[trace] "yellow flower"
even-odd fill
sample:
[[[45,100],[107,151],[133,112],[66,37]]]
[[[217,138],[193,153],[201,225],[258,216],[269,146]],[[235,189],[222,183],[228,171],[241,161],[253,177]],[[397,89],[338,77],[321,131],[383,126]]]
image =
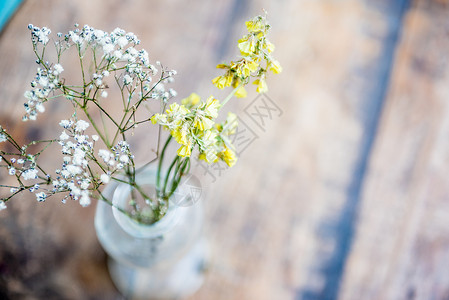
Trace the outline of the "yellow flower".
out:
[[[178,127],[177,128],[171,131],[171,135],[175,138],[176,142],[183,145],[187,145],[188,144],[187,135],[187,130],[184,129],[186,128]]]
[[[238,41],[238,46],[242,55],[245,56],[246,56],[250,55],[254,53],[256,49],[255,44],[253,39],[249,37],[244,37]]]
[[[178,156],[183,157],[190,157],[191,153],[191,142],[189,142],[188,145],[183,145],[179,148],[177,152]]]
[[[157,113],[150,118],[152,119],[150,119],[153,124],[160,123],[165,123],[167,122],[167,118],[165,114],[161,114]]]
[[[212,79],[212,83],[218,88],[220,89],[224,89],[226,81],[227,80],[223,77],[225,76],[219,76]]]
[[[261,31],[265,29],[265,25],[262,23],[260,19],[258,19],[254,20],[245,22],[247,29],[250,33],[255,33]]]
[[[230,167],[231,167],[236,163],[237,159],[234,151],[229,148],[225,146],[225,148],[220,154],[221,159]]]
[[[212,96],[210,96],[207,100],[203,109],[207,116],[209,116],[213,118],[216,118],[218,115],[218,111],[221,105],[220,105],[219,101]]]
[[[256,40],[260,40],[264,37],[265,33],[266,32],[260,32],[255,35]]]
[[[190,106],[195,106],[200,101],[200,97],[199,95],[195,93],[191,93],[188,97],[181,100],[181,102],[183,105]]]
[[[225,86],[229,87],[232,83],[233,79],[233,74],[232,76],[231,72],[228,72],[226,76],[226,81]]]
[[[180,105],[176,103],[172,103],[166,111],[167,114],[172,116],[175,117],[179,116],[183,116],[189,113],[190,112],[184,105]]]
[[[200,159],[205,161],[209,164],[213,163],[218,161],[217,152],[213,149],[206,149],[204,152],[200,153],[199,158]]]
[[[268,89],[266,82],[264,78],[259,78],[261,79],[257,79],[252,83],[257,85],[257,87],[256,91],[259,93],[263,93],[267,91]]]
[[[202,140],[205,145],[211,145],[215,144],[217,136],[217,133],[211,130],[206,130],[208,131],[205,131],[202,137]]]
[[[207,117],[200,115],[196,115],[194,121],[194,126],[197,128],[202,131],[212,128],[214,124],[215,124],[213,120],[212,120]]]
[[[233,78],[231,74],[227,74],[226,76],[219,76],[213,79],[212,82],[217,88],[222,89],[231,85],[232,81]]]
[[[269,69],[274,72],[272,73],[279,74],[281,71],[282,73],[282,68],[279,62],[278,61],[273,59],[274,60],[271,60],[269,64]]]
[[[259,64],[253,61],[249,60],[244,60],[240,71],[239,73],[245,77],[249,77],[251,73],[252,72],[256,72],[254,71],[258,70]]]
[[[235,92],[235,96],[238,98],[243,98],[247,97],[247,92],[243,86],[242,86]]]

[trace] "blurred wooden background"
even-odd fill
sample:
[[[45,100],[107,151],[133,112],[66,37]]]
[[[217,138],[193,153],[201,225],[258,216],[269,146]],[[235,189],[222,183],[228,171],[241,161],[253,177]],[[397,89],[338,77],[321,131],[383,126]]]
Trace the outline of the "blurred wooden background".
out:
[[[110,31],[117,27],[136,33],[153,61],[159,60],[179,72],[174,86],[182,98],[195,90],[206,96],[215,91],[209,80],[219,74],[214,65],[237,56],[236,40],[244,33],[243,21],[267,9],[272,27],[271,38],[277,47],[275,54],[283,65],[284,73],[269,78],[269,91],[265,98],[257,98],[255,93],[232,104],[250,135],[236,167],[222,173],[204,174],[207,215],[206,231],[212,246],[212,260],[205,284],[192,299],[449,299],[449,4],[443,0],[320,0],[143,1],[131,0],[86,1],[27,0],[20,8],[0,35],[0,123],[26,139],[50,135],[64,110],[54,105],[47,108],[46,117],[34,123],[21,123],[23,95],[35,73],[35,65],[27,28],[30,23],[66,33],[77,22]],[[8,206],[8,210],[0,212],[0,299],[121,299],[110,281],[106,268],[106,256],[96,240],[93,223],[95,206],[83,209],[76,203],[61,204],[57,200],[38,205],[32,198],[23,198]]]

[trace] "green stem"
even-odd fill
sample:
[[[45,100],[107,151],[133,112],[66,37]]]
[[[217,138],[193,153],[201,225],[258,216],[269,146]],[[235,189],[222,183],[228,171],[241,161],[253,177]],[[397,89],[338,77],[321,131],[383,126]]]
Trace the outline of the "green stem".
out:
[[[188,171],[186,172],[187,165],[189,170],[190,166],[190,158],[187,158],[183,160],[179,166],[179,167],[175,172],[171,187],[170,194],[169,192],[168,198],[170,198],[177,188],[181,180],[182,176],[183,176],[188,173]]]
[[[166,189],[169,177],[172,170],[176,163],[179,161],[180,158],[177,154],[172,162],[169,168],[165,177],[164,185],[163,190],[164,195],[166,195]],[[175,172],[176,174],[176,171]]]
[[[96,124],[93,119],[88,112],[86,107],[83,106],[82,108],[85,114],[91,123],[97,133],[108,148],[111,148],[107,140],[103,135]]]
[[[235,88],[234,88],[232,92],[222,101],[221,105],[220,109],[221,108],[232,98],[239,88],[243,86],[243,84],[241,83]]]
[[[96,102],[98,101],[92,101],[109,119],[121,130],[121,129],[114,119]]]
[[[156,177],[156,187],[158,195],[159,196],[161,196],[160,181],[161,174],[162,164],[166,149],[168,146],[172,138],[171,134],[167,139],[166,143],[165,143],[163,148],[160,154],[159,159],[157,172]]]

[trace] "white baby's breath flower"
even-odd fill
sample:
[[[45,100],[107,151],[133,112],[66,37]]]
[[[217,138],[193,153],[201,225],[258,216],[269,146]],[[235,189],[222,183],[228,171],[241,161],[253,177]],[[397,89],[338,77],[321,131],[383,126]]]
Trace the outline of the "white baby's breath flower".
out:
[[[72,162],[74,165],[78,166],[82,165],[86,154],[82,149],[78,148],[76,148],[73,155]],[[69,172],[72,172],[69,170],[68,168]],[[77,172],[76,174],[78,174]]]
[[[121,60],[130,62],[134,62],[132,61],[135,60],[135,58],[133,58],[128,52],[126,52],[122,55]]]
[[[118,46],[121,48],[125,47],[128,43],[128,42],[127,38],[122,36],[123,37],[120,37],[117,41]]]
[[[104,161],[104,162],[108,163],[112,158],[113,155],[112,154],[110,151],[104,149],[100,149],[98,153],[98,154]]]
[[[45,45],[46,44],[47,44],[49,40],[48,36],[51,32],[51,30],[45,27],[41,28],[34,26],[31,24],[29,24],[28,27],[29,30],[31,30],[32,36],[32,40],[33,44],[41,43]]]
[[[72,165],[68,165],[66,168],[67,172],[71,175],[73,175],[71,176],[77,175],[82,173],[82,169],[78,166]]]
[[[69,135],[64,131],[63,131],[60,136],[59,139],[63,141],[69,139]]]
[[[3,142],[7,141],[7,137],[4,133],[0,133],[0,143]]]
[[[79,43],[81,42],[80,38],[75,32],[71,31],[70,30],[69,35],[73,43]]]
[[[45,112],[45,108],[43,104],[41,103],[37,103],[35,106],[36,110],[41,113]]]
[[[68,145],[63,145],[62,150],[61,149],[62,154],[64,154],[71,155],[72,151],[71,151],[70,147],[66,146]]]
[[[25,171],[21,174],[24,180],[29,180],[38,178],[37,177],[38,171],[39,170],[32,168]]]
[[[134,61],[136,57],[138,57],[139,54],[138,51],[133,47],[131,47],[127,49],[126,52],[128,52],[133,59]]]
[[[127,73],[123,78],[124,84],[127,85],[131,84],[133,80]]]
[[[118,36],[122,36],[126,33],[125,30],[122,29],[118,27],[116,27],[112,32],[111,34],[114,35]]]
[[[39,202],[44,202],[46,200],[47,196],[47,194],[43,192],[40,192],[35,194],[36,196],[36,200]]]
[[[106,44],[103,46],[103,50],[105,54],[108,54],[112,52],[113,50],[114,52],[114,45],[110,44]]]
[[[107,91],[103,90],[101,94],[101,97],[106,98],[108,95]]]
[[[78,122],[77,120],[75,127],[75,131],[82,131],[86,130],[89,126],[89,123],[83,120],[79,120]]]
[[[8,174],[12,176],[16,174],[16,169],[13,167],[9,167],[8,170]]]
[[[70,182],[69,184],[68,182],[68,187],[71,192],[71,194],[76,200],[81,194],[81,189],[78,187],[72,182]]]
[[[92,140],[94,141],[98,141],[99,137],[98,135],[92,135]]]
[[[67,179],[71,177],[71,173],[67,170],[65,169],[60,172],[63,177]]]
[[[62,127],[66,129],[70,128],[73,124],[73,121],[69,120],[61,120],[59,124]]]
[[[102,174],[100,177],[100,179],[103,183],[107,184],[110,180],[110,176],[106,174]]]
[[[119,159],[120,161],[121,162],[125,164],[127,164],[129,161],[129,157],[126,155],[121,155]]]
[[[62,73],[64,70],[64,69],[60,64],[56,64],[55,66],[54,64],[54,69],[53,73],[54,75],[58,75]]]
[[[86,190],[89,188],[90,182],[91,181],[84,179],[86,180],[81,181],[80,186],[81,189]]]
[[[7,207],[4,201],[2,200],[0,200],[0,210],[3,210],[7,208]]]
[[[81,195],[80,202],[79,202],[81,206],[85,207],[90,205],[91,203],[91,199],[90,199],[88,191],[82,191]]]
[[[75,135],[75,137],[74,137],[77,142],[82,144],[86,142],[87,140],[87,136],[85,135]]]
[[[36,100],[37,97],[36,97],[35,93],[34,93],[31,91],[28,90],[24,92],[24,97],[31,100]],[[34,84],[35,86],[35,83]]]
[[[118,60],[122,58],[122,54],[123,55],[121,51],[117,50],[115,52],[114,50],[113,57],[116,58]]]
[[[47,87],[49,83],[48,77],[44,76],[43,76],[39,78],[38,83],[43,87]]]
[[[94,29],[93,32],[93,36],[97,39],[102,40],[104,37],[106,33],[103,31],[98,29]]]

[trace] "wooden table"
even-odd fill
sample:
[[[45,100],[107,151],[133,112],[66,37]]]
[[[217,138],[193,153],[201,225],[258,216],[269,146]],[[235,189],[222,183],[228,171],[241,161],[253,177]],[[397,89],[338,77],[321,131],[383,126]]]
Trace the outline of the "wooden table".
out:
[[[277,47],[275,53],[284,67],[284,73],[269,78],[269,92],[261,98],[251,91],[248,99],[235,101],[230,105],[246,126],[249,140],[240,150],[240,160],[236,166],[213,179],[210,175],[204,175],[205,204],[207,209],[206,231],[212,248],[212,260],[205,285],[190,299],[447,299],[449,294],[449,2],[444,0],[386,1],[351,0],[215,1],[86,1],[27,0],[0,35],[0,123],[26,140],[51,134],[64,111],[57,104],[47,109],[46,118],[32,125],[19,122],[23,112],[23,94],[36,70],[27,25],[31,23],[65,32],[76,22],[107,30],[120,27],[138,34],[153,61],[159,60],[178,71],[175,87],[181,97],[198,90],[204,95],[216,92],[209,81],[219,73],[213,66],[237,56],[236,40],[244,33],[243,21],[267,9],[272,27],[271,38]],[[110,281],[106,267],[106,256],[96,239],[93,223],[95,206],[83,209],[76,203],[61,204],[56,201],[39,204],[31,198],[18,199],[0,214],[0,299],[122,299]]]

